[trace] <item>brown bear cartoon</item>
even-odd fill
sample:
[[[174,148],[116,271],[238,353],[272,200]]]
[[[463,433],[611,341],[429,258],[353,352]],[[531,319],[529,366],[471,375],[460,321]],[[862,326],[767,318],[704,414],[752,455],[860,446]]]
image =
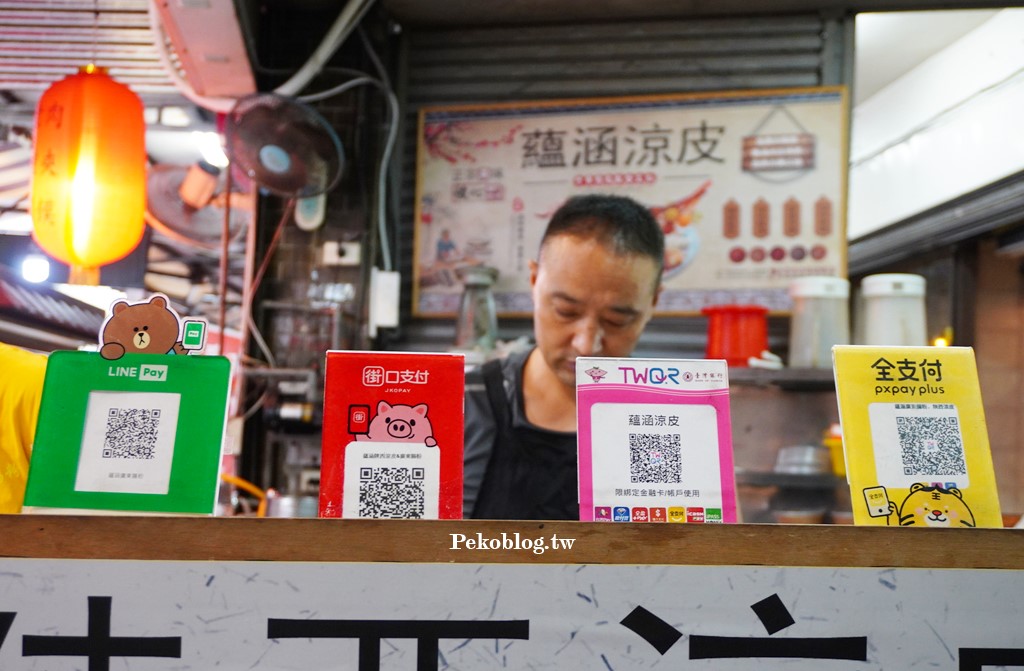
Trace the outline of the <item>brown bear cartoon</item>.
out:
[[[102,328],[100,354],[104,359],[113,360],[121,358],[126,352],[162,354],[167,353],[188,354],[178,339],[179,331],[179,318],[167,305],[167,298],[161,295],[155,295],[147,302],[131,304],[123,300],[116,301],[111,308],[111,315]]]

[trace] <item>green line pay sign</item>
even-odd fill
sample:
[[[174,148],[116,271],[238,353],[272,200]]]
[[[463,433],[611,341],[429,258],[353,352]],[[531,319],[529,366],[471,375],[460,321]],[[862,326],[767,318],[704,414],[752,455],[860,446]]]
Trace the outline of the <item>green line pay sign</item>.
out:
[[[97,353],[57,351],[49,358],[24,503],[26,511],[59,510],[213,514],[226,416],[230,363],[225,357],[128,353],[116,360],[107,360]]]

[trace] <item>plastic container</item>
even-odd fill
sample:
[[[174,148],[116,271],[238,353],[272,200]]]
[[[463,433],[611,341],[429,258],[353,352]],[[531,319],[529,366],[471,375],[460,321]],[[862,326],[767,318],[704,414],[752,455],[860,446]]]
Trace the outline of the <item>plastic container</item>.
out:
[[[823,439],[823,444],[829,451],[831,459],[832,471],[836,476],[846,476],[845,460],[843,442],[841,437],[830,436]]]
[[[748,366],[749,358],[759,358],[768,348],[767,325],[767,308],[756,305],[719,305],[703,307],[702,313],[708,317],[708,326],[705,359],[725,359],[729,366]]]
[[[284,495],[279,495],[270,490],[267,497],[267,510],[266,515],[269,517],[300,518],[316,518],[318,514],[318,498],[314,496]]]
[[[832,472],[832,464],[831,455],[826,447],[814,445],[795,445],[780,448],[777,454],[774,470],[776,473],[791,474],[826,474]]]
[[[793,306],[790,324],[789,366],[796,368],[832,368],[831,350],[833,345],[850,343],[849,313],[849,281],[843,278],[827,276],[810,276],[794,280],[788,288],[793,301]]]
[[[863,344],[878,346],[927,346],[925,305],[924,301],[926,284],[925,278],[919,275],[894,273],[865,276],[861,284],[864,317]]]
[[[808,488],[800,487],[779,487],[772,496],[769,505],[772,516],[777,523],[792,524],[821,524],[825,522],[829,510],[833,507],[834,493],[829,489]]]

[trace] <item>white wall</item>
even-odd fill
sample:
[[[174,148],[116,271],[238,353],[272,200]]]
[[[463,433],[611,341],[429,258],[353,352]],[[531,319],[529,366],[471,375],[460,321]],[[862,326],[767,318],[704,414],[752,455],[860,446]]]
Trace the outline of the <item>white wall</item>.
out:
[[[1024,9],[1006,9],[853,109],[849,195],[848,237],[852,240],[1024,169]]]

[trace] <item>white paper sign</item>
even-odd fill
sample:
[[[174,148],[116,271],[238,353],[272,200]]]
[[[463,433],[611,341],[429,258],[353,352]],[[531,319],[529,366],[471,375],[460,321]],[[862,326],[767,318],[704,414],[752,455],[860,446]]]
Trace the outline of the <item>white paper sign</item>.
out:
[[[1019,605],[1024,602],[1024,571],[958,570],[530,564],[533,553],[524,550],[524,564],[341,563],[0,560],[0,669],[15,671],[102,668],[146,671],[271,669],[276,671],[465,669],[668,670],[791,671],[979,671],[1024,665]]]
[[[168,492],[178,418],[180,395],[175,393],[95,392],[89,394],[84,432],[75,483],[75,491],[151,494],[164,494]]]

